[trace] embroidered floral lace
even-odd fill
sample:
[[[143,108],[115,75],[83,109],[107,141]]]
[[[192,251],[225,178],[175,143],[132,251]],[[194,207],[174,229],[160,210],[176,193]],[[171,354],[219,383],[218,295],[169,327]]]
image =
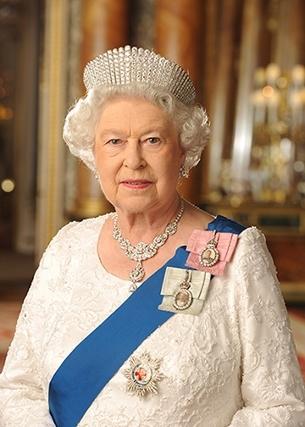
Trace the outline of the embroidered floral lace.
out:
[[[126,392],[126,378],[122,371],[130,366],[128,360],[98,396],[80,422],[80,427],[153,427],[157,426],[176,427],[242,427],[305,426],[305,393],[283,301],[279,290],[273,262],[266,248],[264,236],[254,227],[242,232],[236,251],[223,276],[212,280],[203,312],[198,316],[176,314],[152,334],[135,352],[135,356],[147,351],[151,356],[162,359],[160,370],[166,376],[159,384],[160,394],[140,398]],[[4,370],[0,377],[0,427],[41,427],[54,426],[48,411],[48,384],[54,373],[71,350],[129,297],[129,283],[106,272],[100,263],[96,250],[98,234],[106,216],[66,225],[55,237],[44,254],[19,317],[15,337],[9,351]]]

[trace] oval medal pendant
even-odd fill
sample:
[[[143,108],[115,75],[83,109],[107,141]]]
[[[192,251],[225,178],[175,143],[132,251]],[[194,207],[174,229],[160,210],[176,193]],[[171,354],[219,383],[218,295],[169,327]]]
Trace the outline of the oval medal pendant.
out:
[[[213,237],[209,242],[208,240],[206,247],[204,248],[199,256],[199,260],[200,264],[204,267],[211,267],[215,265],[219,260],[220,256],[220,254],[217,248],[216,249],[217,244],[217,240],[215,239],[216,233],[214,230]]]
[[[215,248],[217,247],[208,244],[208,246],[201,252],[200,257],[200,262],[202,266],[207,267],[211,267],[215,265],[218,261],[220,256],[219,251]]]
[[[190,290],[184,288],[180,288],[174,295],[174,299],[173,306],[178,310],[184,310],[190,307],[193,301],[193,297],[191,291],[188,291]]]

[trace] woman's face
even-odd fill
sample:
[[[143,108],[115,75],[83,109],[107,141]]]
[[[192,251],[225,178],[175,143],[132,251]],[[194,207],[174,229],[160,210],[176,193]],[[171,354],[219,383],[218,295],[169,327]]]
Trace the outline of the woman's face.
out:
[[[102,189],[106,197],[114,206],[130,213],[144,212],[151,208],[157,208],[167,205],[176,199],[176,187],[179,174],[179,169],[184,159],[184,154],[179,144],[177,131],[169,117],[163,110],[143,98],[133,97],[120,97],[108,101],[104,106],[99,120],[96,127],[94,151],[95,155],[96,165],[100,178]]]

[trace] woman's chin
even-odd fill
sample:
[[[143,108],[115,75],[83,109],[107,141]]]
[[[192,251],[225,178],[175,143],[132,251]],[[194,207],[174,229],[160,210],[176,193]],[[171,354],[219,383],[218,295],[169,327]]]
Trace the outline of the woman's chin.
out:
[[[128,196],[129,197],[120,198],[114,201],[113,205],[118,209],[123,212],[127,214],[135,214],[147,212],[152,208],[159,202],[151,197],[146,197],[138,195],[133,194]]]
[[[124,203],[120,203],[120,206],[121,210],[129,214],[133,214],[142,213],[147,211],[151,205],[152,204],[147,202],[149,201],[142,199],[144,198],[137,198],[131,197],[129,201]]]

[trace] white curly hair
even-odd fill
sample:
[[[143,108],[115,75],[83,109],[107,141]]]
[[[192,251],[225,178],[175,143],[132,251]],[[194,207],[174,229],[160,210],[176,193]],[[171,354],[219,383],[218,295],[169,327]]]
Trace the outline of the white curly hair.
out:
[[[156,88],[146,84],[141,83],[127,85],[102,87],[97,87],[90,89],[85,97],[79,99],[70,110],[65,118],[63,136],[72,154],[78,157],[97,175],[94,155],[95,131],[101,112],[102,107],[106,102],[115,97],[128,96],[134,96],[144,98],[163,109],[172,119],[178,131],[180,140],[180,144],[186,155],[184,165],[184,169],[188,173],[190,169],[198,164],[203,150],[208,140],[209,132],[209,123],[207,115],[204,109],[199,105],[186,105],[177,100],[173,95],[161,88]]]

